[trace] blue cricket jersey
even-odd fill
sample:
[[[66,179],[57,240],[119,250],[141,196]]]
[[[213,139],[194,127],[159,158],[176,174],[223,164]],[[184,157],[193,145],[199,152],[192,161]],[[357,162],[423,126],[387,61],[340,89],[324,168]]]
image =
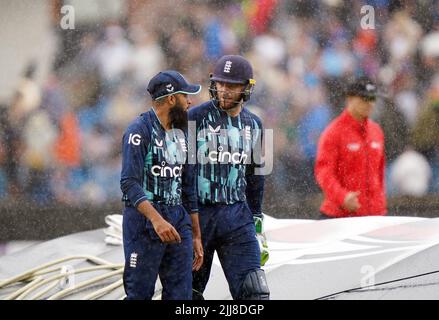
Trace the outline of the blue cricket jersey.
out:
[[[264,186],[264,175],[254,175],[254,169],[262,165],[255,162],[253,157],[255,144],[261,142],[262,132],[263,127],[260,119],[244,107],[238,116],[232,118],[225,112],[217,107],[217,102],[209,101],[189,110],[189,121],[196,121],[197,147],[197,161],[196,168],[198,201],[203,204],[231,204],[246,200],[253,214],[261,214]]]
[[[187,133],[180,130],[165,131],[153,109],[142,114],[129,125],[123,136],[123,154],[120,186],[123,193],[123,200],[127,205],[137,207],[143,200],[168,205],[178,205],[183,204],[188,212],[198,212],[197,206],[195,176],[194,171],[187,163]]]

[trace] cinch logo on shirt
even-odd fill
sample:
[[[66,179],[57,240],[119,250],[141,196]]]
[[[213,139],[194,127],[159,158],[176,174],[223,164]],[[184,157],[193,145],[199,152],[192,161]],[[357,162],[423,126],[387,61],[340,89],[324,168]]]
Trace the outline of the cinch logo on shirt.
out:
[[[236,164],[245,163],[248,157],[248,156],[244,151],[231,153],[232,152],[223,151],[223,147],[221,145],[219,148],[218,146],[218,151],[213,151],[209,152],[208,159],[214,163],[219,163],[224,164],[229,163]]]
[[[162,162],[161,166],[157,165],[152,166],[151,171],[151,173],[155,176],[166,177],[180,177],[182,174],[182,165],[173,167],[167,166],[165,161],[162,161]]]

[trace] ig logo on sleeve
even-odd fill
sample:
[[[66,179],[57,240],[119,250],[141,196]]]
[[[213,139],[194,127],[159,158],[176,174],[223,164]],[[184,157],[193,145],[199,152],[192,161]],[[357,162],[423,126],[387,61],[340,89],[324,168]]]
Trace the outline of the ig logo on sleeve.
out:
[[[134,136],[131,132],[128,139],[128,144],[132,144],[137,146],[140,145],[141,137],[139,134],[134,134]]]

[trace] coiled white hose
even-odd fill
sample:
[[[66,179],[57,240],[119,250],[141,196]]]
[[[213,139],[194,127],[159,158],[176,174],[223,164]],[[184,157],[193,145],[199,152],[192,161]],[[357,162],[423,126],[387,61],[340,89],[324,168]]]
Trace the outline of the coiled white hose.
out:
[[[95,272],[101,270],[110,269],[110,271],[77,284],[71,287],[65,288],[51,295],[48,299],[53,300],[68,296],[78,290],[89,286],[98,285],[104,280],[113,277],[118,276],[123,273],[124,264],[114,264],[103,259],[89,255],[79,255],[75,256],[70,256],[51,261],[26,271],[16,276],[0,281],[0,289],[21,283],[26,283],[24,286],[11,293],[3,299],[5,300],[40,299],[56,289],[59,285],[61,280],[80,273]],[[113,245],[122,245],[122,215],[109,215],[105,217],[105,221],[108,226],[104,231],[105,235],[105,243]],[[123,285],[122,278],[85,296],[81,299],[88,300],[97,299],[102,297]],[[75,260],[84,260],[96,265],[80,269],[62,272],[65,266],[60,264]],[[54,276],[53,273],[62,271]],[[125,299],[124,295],[119,299]]]

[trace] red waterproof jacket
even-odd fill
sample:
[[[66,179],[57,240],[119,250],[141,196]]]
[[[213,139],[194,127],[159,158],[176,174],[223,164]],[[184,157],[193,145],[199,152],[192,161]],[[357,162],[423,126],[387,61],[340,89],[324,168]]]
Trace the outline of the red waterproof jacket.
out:
[[[322,134],[319,140],[315,170],[315,174],[317,181],[324,193],[324,201],[320,209],[322,213],[332,217],[340,217],[374,215],[386,215],[386,207],[384,173],[385,164],[384,137],[382,130],[378,124],[369,119],[361,122],[353,118],[346,108],[341,115],[332,121]],[[360,191],[359,200],[361,206],[357,211],[352,213],[342,207],[346,194],[351,191]]]

